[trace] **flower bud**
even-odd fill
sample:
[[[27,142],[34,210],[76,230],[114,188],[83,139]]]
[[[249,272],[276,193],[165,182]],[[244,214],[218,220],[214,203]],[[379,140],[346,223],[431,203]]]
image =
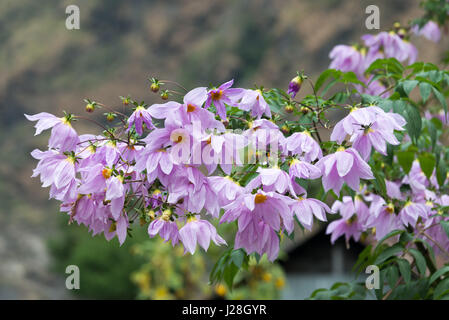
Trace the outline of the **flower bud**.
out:
[[[95,110],[95,108],[94,104],[90,103],[88,103],[85,108],[86,112],[91,113]]]
[[[287,93],[293,98],[294,98],[299,91],[301,87],[303,80],[304,79],[300,76],[297,76],[290,81]]]
[[[289,127],[287,125],[283,125],[281,128],[281,130],[284,134],[288,134],[290,131]]]
[[[162,99],[163,100],[167,100],[168,98],[168,93],[167,91],[163,91],[163,93],[162,91],[160,95]]]
[[[160,88],[159,84],[155,83],[152,83],[150,87],[150,90],[155,93],[157,93],[158,92]]]
[[[284,110],[286,111],[284,112],[291,113],[294,111],[294,107],[290,104],[286,106],[285,106]]]
[[[107,121],[110,122],[111,122],[115,119],[116,115],[115,113],[107,113],[106,116]]]

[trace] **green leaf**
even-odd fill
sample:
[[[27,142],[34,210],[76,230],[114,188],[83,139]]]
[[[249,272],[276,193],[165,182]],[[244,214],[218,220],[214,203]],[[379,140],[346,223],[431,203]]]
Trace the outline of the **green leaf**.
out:
[[[418,269],[422,276],[425,276],[427,267],[426,264],[426,262],[424,256],[417,250],[413,248],[412,248],[408,250],[413,256]]]
[[[410,171],[415,157],[415,153],[411,151],[400,151],[396,154],[399,163],[403,169],[406,174],[408,174]]]
[[[315,89],[317,93],[329,77],[334,77],[332,78],[339,79],[341,76],[342,72],[334,69],[327,69],[320,75],[315,84]]]
[[[416,142],[419,137],[421,133],[422,127],[422,119],[418,109],[413,106],[409,104],[405,110],[405,114],[404,115],[407,121],[407,125],[406,126],[408,134],[410,135],[412,139]]]
[[[232,289],[233,286],[233,282],[236,275],[239,270],[240,269],[233,264],[231,264],[225,269],[224,273],[223,278],[225,282],[230,289]]]
[[[420,82],[419,87],[421,96],[424,103],[427,101],[430,95],[432,90],[432,86],[428,83],[424,82]]]
[[[241,268],[245,259],[247,256],[243,249],[233,250],[230,256],[233,263],[239,268]]]
[[[373,245],[368,245],[368,246],[364,248],[362,252],[360,253],[356,262],[353,268],[353,272],[354,271],[358,270],[358,273],[362,272],[365,268],[365,266],[369,264],[368,262],[371,256],[372,246]]]
[[[436,160],[435,155],[425,152],[418,156],[419,163],[422,170],[428,179],[429,179],[433,172],[436,164]]]
[[[438,284],[434,291],[433,298],[434,299],[438,299],[449,292],[449,278],[447,279],[445,279]]]
[[[431,284],[441,277],[444,274],[449,272],[449,266],[445,266],[436,271],[430,278],[430,284]]]
[[[387,190],[386,189],[385,177],[379,171],[375,170],[373,172],[375,178],[375,182],[376,188],[380,194],[381,195],[382,195],[385,199]]]
[[[432,87],[433,92],[435,96],[443,107],[445,114],[447,114],[448,108],[445,96],[436,88],[434,87]]]
[[[397,235],[401,234],[405,232],[405,230],[393,230],[382,238],[378,243],[376,249],[386,240]]]
[[[366,84],[360,81],[355,73],[351,71],[347,72],[345,72],[343,73],[340,81],[346,84],[350,83],[354,84],[358,84],[364,87],[366,87]]]
[[[388,267],[386,271],[386,278],[390,287],[393,288],[395,285],[399,277],[399,273],[397,267],[394,265],[392,265]]]
[[[444,221],[444,220],[440,222],[440,224],[448,237],[449,237],[449,221]]]
[[[408,96],[413,89],[418,85],[419,81],[415,80],[406,80],[402,82],[401,82],[403,90],[404,90],[407,95]]]
[[[427,120],[426,124],[431,138],[432,146],[432,151],[434,151],[437,140],[437,130],[433,122],[429,120]]]
[[[445,165],[443,161],[440,161],[436,171],[437,182],[441,188],[444,184],[446,180],[447,176],[447,170]]]
[[[397,262],[401,274],[405,282],[405,283],[409,283],[411,279],[411,267],[409,263],[406,259],[398,259]]]
[[[404,250],[404,248],[402,244],[398,243],[394,245],[390,247],[389,247],[380,253],[378,257],[376,259],[374,263],[375,265],[379,265],[380,264],[399,253]]]
[[[224,252],[212,269],[210,276],[210,281],[212,284],[224,280],[228,286],[232,291],[233,282],[235,277],[240,269],[247,266],[248,257],[243,249],[234,250],[230,249]]]

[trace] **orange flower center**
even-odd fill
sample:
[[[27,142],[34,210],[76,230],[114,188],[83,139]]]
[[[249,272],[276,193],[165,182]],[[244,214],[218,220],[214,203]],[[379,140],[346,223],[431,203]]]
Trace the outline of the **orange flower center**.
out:
[[[188,104],[187,107],[187,112],[193,112],[197,109],[196,108],[194,105],[190,104]]]
[[[255,199],[255,204],[259,204],[263,203],[267,200],[267,196],[262,194],[256,194]]]
[[[211,92],[211,96],[213,100],[219,100],[222,96],[223,95],[223,91],[221,90],[217,90],[219,91],[215,91]]]
[[[105,168],[102,170],[102,174],[105,179],[109,179],[111,177],[112,173],[112,169],[108,168]]]

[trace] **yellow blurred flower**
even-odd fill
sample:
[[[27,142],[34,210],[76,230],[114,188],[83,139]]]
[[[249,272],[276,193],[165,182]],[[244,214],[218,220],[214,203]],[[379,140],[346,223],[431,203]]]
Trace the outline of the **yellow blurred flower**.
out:
[[[276,289],[277,288],[279,289],[284,287],[285,285],[285,279],[281,277],[279,278],[277,278],[275,282]]]
[[[270,273],[266,272],[264,274],[263,272],[262,279],[266,282],[270,282],[272,278],[272,275]]]
[[[219,296],[223,297],[226,293],[227,292],[226,287],[222,284],[218,284],[215,289],[216,294]]]

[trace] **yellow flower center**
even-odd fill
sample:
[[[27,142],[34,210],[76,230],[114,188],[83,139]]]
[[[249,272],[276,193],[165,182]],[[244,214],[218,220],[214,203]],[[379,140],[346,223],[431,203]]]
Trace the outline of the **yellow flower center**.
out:
[[[105,179],[109,179],[111,177],[112,173],[112,169],[108,168],[105,168],[102,170],[102,174]]]
[[[364,130],[364,135],[366,135],[375,131],[370,127],[369,127],[365,129]]]
[[[161,219],[167,222],[168,220],[169,222],[172,212],[171,214],[171,210],[168,209],[166,210],[162,213]]]
[[[267,196],[262,194],[258,194],[260,193],[256,194],[255,199],[255,204],[259,204],[263,203],[267,200]]]
[[[221,99],[222,95],[223,95],[223,91],[221,90],[215,90],[217,91],[212,91],[211,94],[211,96],[213,100],[217,100]]]
[[[63,124],[67,125],[71,127],[71,122],[65,117],[61,117],[63,118],[60,118],[63,123]]]
[[[69,156],[66,158],[66,162],[67,161],[73,164],[75,163],[76,159],[74,156]]]
[[[303,133],[309,136],[310,138],[311,136],[311,132],[307,130],[306,130],[301,133]]]
[[[193,112],[197,109],[196,108],[194,105],[190,104],[188,104],[187,107],[187,111],[188,113]]]
[[[386,211],[390,213],[394,213],[394,205],[391,203],[390,202],[387,206]]]
[[[299,163],[301,162],[297,159],[293,159],[290,163],[290,166],[292,166]]]
[[[192,215],[193,216],[188,217],[187,219],[187,223],[188,223],[192,222],[197,221],[196,217]]]

